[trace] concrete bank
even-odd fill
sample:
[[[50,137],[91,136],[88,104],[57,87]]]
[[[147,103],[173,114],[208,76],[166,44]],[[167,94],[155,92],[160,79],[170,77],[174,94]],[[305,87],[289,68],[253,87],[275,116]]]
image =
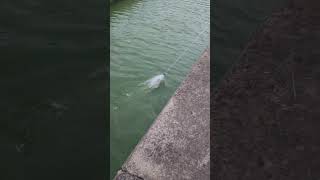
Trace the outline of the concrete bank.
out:
[[[320,50],[319,46],[320,38],[320,11],[314,11],[298,6],[285,8],[272,14],[262,27],[253,37],[244,50],[240,59],[221,82],[216,92],[212,92],[213,113],[214,115],[211,122],[212,140],[212,154],[216,157],[211,166],[211,171],[214,175],[214,179],[231,180],[237,179],[256,180],[272,180],[315,179],[320,178],[320,146],[319,142],[320,96]],[[317,3],[312,7],[320,7],[320,2]],[[305,3],[312,3],[312,1],[305,1]]]
[[[210,118],[210,57],[209,50],[206,50],[199,59],[193,66],[186,78],[164,108],[148,131],[142,139],[119,171],[115,179],[118,180],[136,180],[140,179],[151,180],[162,180],[199,179],[203,180],[210,179],[210,175],[209,171],[210,167],[210,130],[209,128]]]

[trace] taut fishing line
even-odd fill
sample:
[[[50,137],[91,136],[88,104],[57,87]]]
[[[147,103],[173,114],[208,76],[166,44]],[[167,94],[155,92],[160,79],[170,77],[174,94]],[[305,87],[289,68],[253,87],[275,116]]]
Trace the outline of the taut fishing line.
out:
[[[175,60],[175,62],[168,67],[165,72],[164,72],[149,79],[142,83],[142,84],[147,86],[150,89],[155,89],[159,87],[160,85],[160,84],[164,83],[165,77],[171,69],[173,67],[177,64],[185,54],[190,47],[189,48],[185,48],[185,49],[181,55]],[[205,30],[200,33],[199,34],[191,44],[192,44],[197,40],[198,40],[203,33],[206,32]]]

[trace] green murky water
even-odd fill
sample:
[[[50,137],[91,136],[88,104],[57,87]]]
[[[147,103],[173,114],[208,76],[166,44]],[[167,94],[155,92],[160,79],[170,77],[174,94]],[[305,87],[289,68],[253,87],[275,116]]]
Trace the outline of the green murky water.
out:
[[[116,3],[111,6],[110,28],[111,32],[110,49],[110,54],[111,58],[110,65],[110,109],[111,115],[110,119],[111,133],[110,141],[111,151],[111,176],[114,176],[116,172],[120,167],[143,135],[182,81],[193,64],[209,44],[210,0],[200,0],[196,1],[188,0],[124,0]],[[174,67],[169,71],[165,81],[165,85],[153,91],[145,91],[139,84],[160,73],[166,70],[186,48],[191,48]],[[199,38],[196,38],[199,33],[204,30],[208,31]]]

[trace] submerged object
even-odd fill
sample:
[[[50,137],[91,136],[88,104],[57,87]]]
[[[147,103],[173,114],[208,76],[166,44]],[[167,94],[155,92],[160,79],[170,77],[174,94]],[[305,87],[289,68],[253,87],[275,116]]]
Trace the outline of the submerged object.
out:
[[[189,51],[189,48],[185,48],[184,52],[169,66],[165,72],[159,75],[157,75],[148,80],[143,83],[143,85],[148,85],[146,86],[150,89],[155,89],[159,87],[161,83],[164,83],[165,77],[171,69],[174,66],[181,60],[183,56],[187,51],[188,49]],[[203,30],[200,34],[198,34],[197,38],[194,39],[196,39],[200,38],[201,35],[205,32],[207,31]]]
[[[145,85],[150,89],[155,89],[159,87],[161,83],[164,83],[165,75],[163,74],[159,74],[161,75],[157,75],[148,80],[143,83]]]

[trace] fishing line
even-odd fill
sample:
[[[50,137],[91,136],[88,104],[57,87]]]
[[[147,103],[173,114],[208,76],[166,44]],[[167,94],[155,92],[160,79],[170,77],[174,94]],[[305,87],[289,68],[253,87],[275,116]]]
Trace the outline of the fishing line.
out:
[[[160,84],[164,82],[165,77],[171,69],[173,67],[178,63],[185,54],[190,48],[186,47],[183,52],[174,62],[174,63],[169,66],[164,73],[157,75],[149,79],[142,84],[147,85],[148,88],[153,89],[157,88],[161,85]],[[198,35],[191,44],[192,44],[197,40],[198,40],[203,33],[207,31],[205,30],[202,31],[202,32],[198,34]]]
[[[187,51],[188,50],[191,48],[189,47],[190,48],[185,48],[184,52],[180,55],[172,65],[171,64],[163,74],[166,74],[164,75],[168,74],[168,73],[172,67],[176,65],[176,63],[184,56]],[[198,37],[199,39],[201,35],[205,32],[207,31],[205,30],[204,30],[200,33],[199,34],[195,40],[191,42],[193,43],[190,44],[193,44],[197,39],[198,41]]]

